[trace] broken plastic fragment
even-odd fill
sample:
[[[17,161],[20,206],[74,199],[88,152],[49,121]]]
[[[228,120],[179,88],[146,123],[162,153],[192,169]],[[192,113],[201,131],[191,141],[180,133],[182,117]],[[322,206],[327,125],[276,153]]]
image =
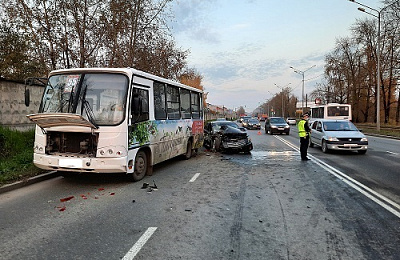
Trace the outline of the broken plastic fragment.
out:
[[[113,192],[111,193],[109,194],[111,195],[115,195],[115,193]]]
[[[98,191],[102,191],[106,189],[103,188],[99,188]]]
[[[70,196],[65,198],[60,199],[60,202],[65,202],[70,200],[74,198],[74,196]]]
[[[60,207],[56,207],[60,210],[58,211],[65,211],[66,209],[66,207],[64,206]]]
[[[154,179],[153,182],[153,186],[149,186],[154,189],[158,189],[156,184],[155,183]]]

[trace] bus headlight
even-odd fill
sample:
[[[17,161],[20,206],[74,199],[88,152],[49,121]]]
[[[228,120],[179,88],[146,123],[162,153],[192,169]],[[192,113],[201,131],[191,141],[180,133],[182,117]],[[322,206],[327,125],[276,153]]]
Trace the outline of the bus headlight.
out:
[[[37,153],[43,153],[44,149],[42,146],[36,145],[34,148],[34,152]]]

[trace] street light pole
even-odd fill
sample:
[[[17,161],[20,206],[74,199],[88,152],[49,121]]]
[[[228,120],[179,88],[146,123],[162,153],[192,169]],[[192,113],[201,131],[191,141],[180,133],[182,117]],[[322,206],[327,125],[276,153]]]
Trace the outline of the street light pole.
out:
[[[281,93],[282,99],[282,107],[281,114],[282,112],[282,117],[286,117],[284,115],[284,94],[283,96],[284,92],[284,88],[291,84],[292,83],[289,83],[283,87],[280,86],[275,83],[274,84],[274,85],[282,90],[282,95]]]
[[[378,19],[378,25],[377,46],[377,52],[376,50],[377,56],[377,83],[376,104],[376,110],[377,115],[376,124],[377,131],[380,131],[380,87],[381,83],[380,68],[380,33],[381,13],[388,7],[398,2],[399,2],[399,0],[392,3],[388,5],[383,7],[380,11],[358,2],[354,0],[348,0],[350,1],[367,8],[377,13],[377,15],[368,12],[363,8],[358,8],[359,11],[366,13]]]
[[[304,85],[305,85],[304,80],[305,82],[304,76],[305,72],[316,66],[317,65],[314,65],[309,68],[303,71],[296,69],[295,68],[291,66],[290,68],[294,70],[294,72],[299,74],[302,75],[302,113],[304,113]]]

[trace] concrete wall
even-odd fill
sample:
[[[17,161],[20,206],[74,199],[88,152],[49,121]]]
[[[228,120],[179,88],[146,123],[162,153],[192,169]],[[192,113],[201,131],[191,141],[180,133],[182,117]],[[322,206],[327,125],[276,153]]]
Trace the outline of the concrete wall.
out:
[[[29,129],[34,128],[34,125],[25,115],[37,113],[40,103],[44,87],[35,85],[31,86],[27,86],[30,92],[30,103],[29,107],[25,107],[25,98],[24,94],[25,84],[8,81],[0,80],[0,125],[14,129],[21,130],[25,130]]]

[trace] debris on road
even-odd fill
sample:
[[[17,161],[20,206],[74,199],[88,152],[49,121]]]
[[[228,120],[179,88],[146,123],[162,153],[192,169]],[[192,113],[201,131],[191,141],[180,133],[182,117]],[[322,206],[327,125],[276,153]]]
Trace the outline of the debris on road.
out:
[[[60,202],[65,202],[70,200],[74,198],[74,196],[70,196],[65,198],[60,199]]]

